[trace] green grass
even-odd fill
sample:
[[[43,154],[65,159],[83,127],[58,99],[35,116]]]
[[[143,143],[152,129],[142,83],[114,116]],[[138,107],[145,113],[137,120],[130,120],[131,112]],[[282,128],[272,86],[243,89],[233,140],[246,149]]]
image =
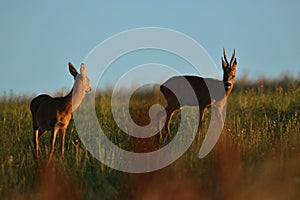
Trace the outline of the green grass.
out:
[[[278,83],[275,88],[265,83],[237,85],[236,89],[228,99],[226,120],[222,135],[212,152],[203,159],[197,158],[201,142],[194,142],[186,153],[175,162],[166,168],[154,172],[142,174],[133,174],[116,171],[102,164],[90,155],[81,142],[72,120],[67,130],[65,159],[61,158],[59,148],[59,139],[57,142],[55,156],[50,166],[45,165],[37,166],[34,159],[33,136],[29,106],[31,97],[2,94],[0,105],[0,199],[15,199],[158,199],[162,196],[166,199],[260,199],[298,199],[300,191],[300,86],[292,82],[284,85]],[[110,90],[100,92],[96,102],[96,109],[99,121],[107,136],[117,145],[130,151],[141,152],[148,152],[157,148],[155,137],[148,139],[138,139],[130,137],[118,129],[117,125],[114,121],[110,109]],[[148,108],[159,99],[164,104],[161,97],[155,92],[149,92],[145,95],[138,95],[132,98],[130,104],[130,112],[134,121],[138,124],[143,125],[149,123]],[[50,132],[42,137],[40,144],[40,154],[46,161],[50,148]],[[207,112],[201,132],[201,139],[203,139],[209,122],[210,112]],[[177,131],[177,127],[180,121],[178,112],[172,120],[171,129],[173,133]],[[164,144],[169,142],[167,135],[164,131]]]

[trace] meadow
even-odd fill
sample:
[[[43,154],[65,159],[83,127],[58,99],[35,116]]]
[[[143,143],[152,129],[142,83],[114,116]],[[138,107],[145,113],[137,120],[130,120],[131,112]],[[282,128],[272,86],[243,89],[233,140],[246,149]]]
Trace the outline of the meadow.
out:
[[[57,140],[55,155],[50,165],[43,164],[37,165],[34,158],[33,135],[29,106],[32,96],[16,95],[12,93],[0,95],[0,199],[298,199],[300,193],[300,81],[289,77],[278,80],[260,80],[253,82],[241,79],[236,84],[234,90],[228,99],[225,123],[221,137],[214,149],[203,159],[198,159],[198,153],[210,119],[210,112],[206,113],[200,141],[194,141],[186,153],[171,165],[155,172],[136,174],[121,172],[110,168],[97,161],[86,149],[80,140],[73,122],[68,127],[66,139],[65,159],[61,158],[59,148],[59,140]],[[145,139],[139,139],[131,137],[122,132],[114,121],[110,108],[110,96],[111,92],[109,88],[98,93],[95,107],[99,122],[107,136],[120,147],[135,152],[149,152],[158,148],[156,137]],[[137,124],[144,125],[149,124],[148,110],[152,103],[162,99],[155,90],[149,90],[132,97],[130,103],[130,113]],[[50,133],[46,133],[42,138],[40,144],[40,155],[45,161],[49,155],[50,145]],[[174,134],[180,121],[180,113],[177,113],[172,120],[171,129]],[[162,146],[170,142],[165,131]]]

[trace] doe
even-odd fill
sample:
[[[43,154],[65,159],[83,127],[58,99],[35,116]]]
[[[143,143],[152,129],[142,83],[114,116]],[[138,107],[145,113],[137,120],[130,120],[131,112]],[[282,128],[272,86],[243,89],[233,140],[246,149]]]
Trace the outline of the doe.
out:
[[[87,76],[87,72],[85,64],[81,64],[80,75],[77,71],[73,65],[69,62],[69,70],[75,81],[73,86],[70,92],[66,96],[62,97],[56,97],[54,98],[48,95],[44,94],[40,95],[36,97],[31,101],[30,108],[32,115],[32,119],[34,135],[34,139],[35,155],[37,160],[39,160],[38,152],[39,150],[39,139],[47,130],[51,131],[52,136],[51,141],[51,148],[50,152],[49,161],[51,160],[53,155],[56,137],[59,130],[61,133],[61,148],[62,158],[64,155],[64,142],[65,138],[66,130],[71,119],[71,115],[74,110],[79,107],[86,93],[91,91],[90,82],[89,78]]]

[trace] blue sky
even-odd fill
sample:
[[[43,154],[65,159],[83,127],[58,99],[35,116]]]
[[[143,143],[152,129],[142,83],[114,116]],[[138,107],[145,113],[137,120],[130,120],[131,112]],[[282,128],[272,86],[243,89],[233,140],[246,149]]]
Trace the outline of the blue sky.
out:
[[[278,1],[279,0],[223,1],[212,0],[198,1],[194,0],[180,1],[173,0],[165,1],[154,0],[150,1],[84,1],[64,0],[43,1],[33,0],[28,1],[4,0],[0,2],[0,23],[1,27],[0,36],[0,94],[12,90],[16,93],[35,94],[47,92],[52,93],[64,87],[71,88],[73,81],[68,71],[67,64],[70,60],[78,69],[80,64],[86,57],[92,49],[109,37],[123,31],[130,29],[144,27],[160,27],[177,30],[193,38],[203,46],[220,69],[220,60],[223,46],[231,52],[236,47],[239,65],[238,70],[238,77],[246,74],[250,77],[262,76],[271,77],[278,77],[281,73],[286,72],[299,77],[300,61],[299,57],[300,51],[300,26],[299,22],[300,16],[300,2],[296,0]],[[107,75],[107,80],[114,82],[116,78],[113,73]],[[164,59],[158,56],[158,62]],[[175,60],[172,64],[176,64]]]

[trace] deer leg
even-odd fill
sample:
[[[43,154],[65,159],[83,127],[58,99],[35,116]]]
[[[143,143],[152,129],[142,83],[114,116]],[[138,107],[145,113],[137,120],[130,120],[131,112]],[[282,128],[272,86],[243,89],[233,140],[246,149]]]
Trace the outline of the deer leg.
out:
[[[216,112],[218,123],[218,128],[219,126],[221,130],[223,127],[223,121],[222,112],[223,108],[221,107],[217,107],[215,108],[214,108]]]
[[[52,130],[51,148],[50,153],[50,154],[48,162],[50,162],[52,158],[54,151],[56,137],[58,130],[59,129],[55,128]]]
[[[167,132],[169,136],[169,139],[172,140],[172,137],[170,129],[170,123],[173,116],[176,111],[180,109],[179,107],[175,107],[173,110],[173,108],[169,109],[168,108],[166,109],[167,111],[166,126]]]
[[[215,106],[217,107],[213,107],[214,113],[214,115],[212,115],[213,123],[215,130],[221,133],[224,123],[223,125],[222,111],[223,107],[219,106]]]
[[[157,113],[158,128],[159,132],[158,137],[158,141],[161,142],[162,140],[162,131],[161,122],[163,117],[162,116],[164,112],[165,111],[161,111]]]
[[[166,119],[165,122],[165,126],[166,130],[168,133],[170,139],[172,139],[172,137],[170,129],[170,121],[175,111],[179,109],[178,107],[173,108],[169,106],[168,105],[165,109],[165,110],[167,113]],[[162,140],[162,130],[161,126],[162,116],[164,112],[162,111],[157,114],[158,124],[159,132],[158,139],[160,143]]]
[[[39,140],[41,136],[42,136],[45,131],[46,130],[41,130],[37,129],[35,130],[34,131],[34,144],[35,152],[35,156],[38,162],[39,160],[39,152],[38,154],[39,148]]]
[[[65,139],[66,129],[62,129],[60,130],[61,134],[61,150],[62,158],[64,158],[64,147],[65,143],[64,145]]]
[[[200,130],[202,126],[202,121],[203,123],[205,109],[203,109],[199,108],[199,122],[197,132],[197,141],[200,141]]]
[[[35,130],[34,131],[34,144],[35,152],[35,156],[37,160],[38,161],[39,161],[39,157],[38,153],[39,147],[39,130],[37,129]]]
[[[169,136],[170,141],[172,138],[172,137],[170,129],[170,123],[174,113],[175,113],[175,110],[172,110],[167,113],[167,114],[166,129]]]

